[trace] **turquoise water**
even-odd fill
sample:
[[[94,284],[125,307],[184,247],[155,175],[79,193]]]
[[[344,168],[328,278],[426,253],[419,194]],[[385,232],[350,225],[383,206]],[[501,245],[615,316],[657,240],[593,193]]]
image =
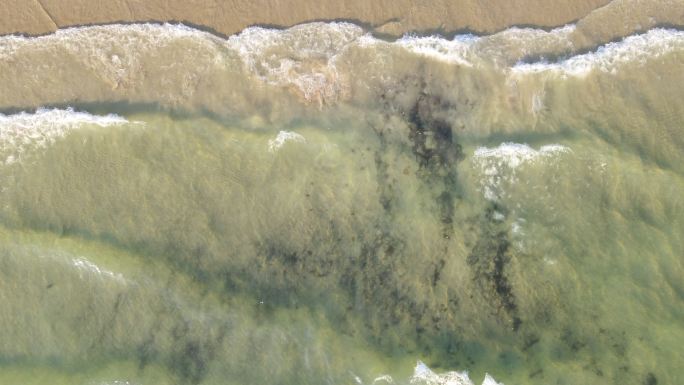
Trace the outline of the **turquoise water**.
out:
[[[549,32],[513,29],[488,37],[458,36],[454,39],[407,37],[395,42],[379,41],[352,24],[316,23],[280,31],[255,28],[225,40],[186,27],[142,25],[78,28],[39,38],[0,37],[0,105],[7,113],[0,116],[0,383],[129,384],[463,384],[676,384],[682,377],[684,333],[684,237],[684,142],[681,135],[684,38],[679,31],[658,29],[579,55],[567,42],[572,26]],[[551,53],[566,57],[556,62],[522,60]]]

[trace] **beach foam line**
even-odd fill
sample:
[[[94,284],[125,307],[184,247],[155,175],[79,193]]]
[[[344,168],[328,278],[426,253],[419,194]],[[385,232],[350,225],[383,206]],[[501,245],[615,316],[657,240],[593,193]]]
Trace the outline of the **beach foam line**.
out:
[[[520,63],[510,68],[513,74],[555,73],[567,76],[583,77],[596,70],[608,73],[615,73],[623,65],[628,63],[645,64],[647,60],[651,60],[674,51],[684,49],[684,31],[658,28],[650,30],[644,34],[629,36],[618,42],[609,43],[600,47],[596,51],[571,57],[556,63],[541,62],[529,63]]]
[[[66,49],[78,49],[88,45],[93,46],[110,47],[117,43],[136,44],[140,42],[146,42],[157,47],[179,39],[192,39],[196,41],[222,42],[221,38],[210,33],[181,24],[135,23],[137,24],[114,24],[74,27],[59,29],[51,34],[33,37],[20,35],[8,35],[0,37],[0,58],[16,53],[20,49],[49,49],[53,43],[65,43]],[[127,37],[116,41],[111,40],[113,34]],[[93,51],[86,51],[82,53],[93,53]]]
[[[334,101],[347,94],[347,83],[339,81],[342,76],[338,71],[336,62],[346,49],[358,42],[365,32],[360,26],[346,22],[315,22],[298,25],[285,29],[276,29],[260,27],[250,27],[235,35],[229,37],[224,45],[237,54],[248,72],[268,84],[283,87],[292,86],[299,91],[301,96],[308,102],[316,102],[321,105],[325,102]]]
[[[479,36],[472,34],[462,34],[456,35],[450,40],[437,35],[429,36],[419,36],[408,34],[390,44],[399,46],[417,55],[450,64],[457,64],[471,67],[480,62],[488,62],[497,66],[505,66],[511,58],[507,55],[511,55],[518,60],[529,55],[570,51],[574,48],[569,38],[576,28],[575,24],[569,24],[564,26],[547,31],[542,29],[514,27],[489,35]]]
[[[115,114],[103,115],[95,115],[85,112],[77,112],[73,108],[61,109],[52,109],[40,108],[33,113],[25,112],[9,115],[0,114],[0,155],[5,156],[3,164],[10,164],[19,160],[24,152],[30,149],[46,148],[72,130],[87,125],[102,127],[120,126],[130,122],[126,119]]]
[[[228,47],[237,51],[244,61],[251,66],[258,63],[254,62],[265,55],[276,55],[284,50],[293,55],[294,59],[309,58],[328,59],[344,50],[346,46],[356,41],[366,33],[360,26],[347,22],[313,22],[298,25],[285,29],[279,29],[260,27],[250,27],[235,35],[230,36],[225,42]]]
[[[221,63],[224,40],[212,34],[180,24],[166,24],[142,23],[140,24],[115,24],[94,26],[74,27],[58,30],[52,34],[37,37],[11,36],[0,37],[0,62],[19,56],[30,56],[35,54],[50,55],[56,57],[71,56],[78,62],[84,63],[91,70],[115,88],[123,84],[134,84],[140,75],[142,68],[141,58],[149,52],[158,52],[172,44],[187,43],[193,49],[187,53],[194,56],[208,58],[207,62]]]
[[[458,64],[470,67],[473,67],[473,47],[481,38],[471,34],[455,36],[453,40],[448,40],[438,36],[431,36],[423,37],[407,35],[392,43],[418,55],[439,61],[452,64]]]
[[[17,128],[28,130],[49,126],[54,127],[63,127],[84,124],[92,124],[104,127],[129,123],[127,119],[114,114],[102,115],[95,115],[87,112],[75,111],[71,106],[64,109],[55,108],[51,109],[47,108],[39,108],[33,113],[24,111],[14,114],[7,115],[0,113],[0,129]]]
[[[377,44],[385,44],[398,47],[421,56],[449,63],[472,65],[472,58],[476,56],[486,61],[488,55],[493,54],[491,45],[509,46],[515,44],[520,46],[520,54],[525,56],[541,54],[557,45],[566,51],[573,48],[569,40],[576,27],[572,24],[548,31],[540,29],[512,27],[491,35],[481,36],[463,34],[447,39],[438,35],[426,36],[406,35],[394,41],[387,41],[375,38],[360,26],[347,22],[313,22],[282,29],[259,27],[250,27],[226,39],[182,24],[115,24],[96,26],[73,27],[59,30],[53,34],[35,37],[9,35],[0,37],[0,59],[9,57],[24,48],[48,50],[53,43],[62,43],[65,48],[77,54],[95,56],[111,61],[113,55],[107,55],[113,47],[122,45],[126,48],[159,48],[171,42],[188,39],[220,56],[220,47],[226,48],[238,55],[247,67],[257,72],[267,70],[286,72],[293,63],[314,59],[326,62],[333,60],[346,49],[353,46],[366,47]],[[633,60],[642,60],[650,55],[661,55],[684,46],[684,32],[673,29],[656,28],[645,33],[626,37],[622,41],[599,46],[595,52],[574,56],[557,63],[550,63],[543,61],[515,64],[511,70],[515,72],[536,72],[552,70],[562,70],[571,74],[580,74],[595,66],[608,71],[618,63]],[[125,50],[128,56],[134,50]],[[291,62],[282,62],[287,57]]]
[[[405,52],[419,59],[469,67],[487,67],[514,77],[551,73],[567,76],[584,76],[596,69],[614,73],[623,63],[634,62],[642,63],[672,51],[684,49],[684,32],[671,29],[656,29],[599,47],[595,52],[577,55],[556,63],[549,63],[542,60],[531,63],[521,63],[522,59],[574,54],[575,50],[570,37],[577,27],[570,25],[548,31],[531,28],[511,28],[488,36],[458,35],[451,39],[435,36],[406,35],[394,41],[387,41],[376,38],[359,26],[348,22],[314,22],[283,29],[250,27],[235,35],[224,38],[180,24],[118,24],[67,28],[50,35],[35,37],[9,36],[0,37],[0,69],[5,65],[13,69],[12,61],[17,58],[30,61],[35,52],[57,58],[56,63],[76,61],[82,70],[91,72],[114,89],[135,89],[151,71],[148,57],[162,54],[167,49],[180,50],[192,58],[193,65],[186,68],[177,67],[175,62],[168,62],[154,70],[179,72],[168,76],[188,75],[189,83],[205,74],[232,72],[239,76],[256,79],[266,84],[291,90],[308,103],[329,104],[351,97],[355,69],[362,65],[365,71],[373,71],[370,77],[384,78],[389,64],[394,60],[403,61]],[[359,62],[349,50],[371,50],[370,61]],[[373,55],[379,59],[374,65]]]

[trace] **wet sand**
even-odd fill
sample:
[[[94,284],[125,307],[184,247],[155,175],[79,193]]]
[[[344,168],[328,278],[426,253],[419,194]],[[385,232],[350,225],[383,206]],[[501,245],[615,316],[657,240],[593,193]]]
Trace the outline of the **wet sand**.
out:
[[[514,26],[558,27],[570,23],[577,23],[577,29],[570,38],[577,49],[587,49],[659,26],[681,28],[684,24],[684,2],[676,0],[643,1],[639,0],[588,0],[576,1],[554,0],[515,0],[502,4],[495,4],[490,0],[437,1],[428,5],[409,0],[392,1],[382,0],[369,4],[364,1],[339,2],[331,0],[318,1],[314,6],[297,4],[297,0],[276,1],[272,0],[242,1],[194,0],[190,1],[172,0],[141,1],[119,0],[94,5],[87,0],[7,0],[0,4],[0,34],[44,35],[66,27],[118,23],[149,22],[180,22],[221,35],[228,36],[254,25],[285,27],[312,21],[348,20],[364,26],[375,33],[391,37],[397,37],[409,32],[451,34],[467,31],[479,34],[489,34]]]
[[[490,33],[514,25],[530,25],[554,27],[578,20],[594,10],[607,4],[609,0],[516,0],[498,3],[490,0],[477,0],[439,1],[424,3],[409,0],[347,1],[324,0],[312,3],[289,0],[284,1],[264,0],[251,1],[237,0],[224,1],[212,0],[172,0],[132,1],[120,0],[96,3],[84,0],[9,0],[0,5],[0,34],[18,33],[34,35],[48,33],[60,28],[77,25],[102,24],[118,22],[167,21],[180,21],[204,27],[225,35],[233,34],[251,25],[267,25],[288,26],[314,20],[348,19],[368,24],[381,32],[393,35],[400,35],[408,31],[429,31],[442,29],[446,31],[469,30],[484,33]]]

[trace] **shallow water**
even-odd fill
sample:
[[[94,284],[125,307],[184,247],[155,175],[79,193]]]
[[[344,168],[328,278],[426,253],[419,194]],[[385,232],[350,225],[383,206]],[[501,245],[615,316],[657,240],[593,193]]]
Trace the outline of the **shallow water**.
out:
[[[68,29],[40,38],[0,37],[0,212],[0,383],[153,384],[476,384],[674,384],[684,378],[684,258],[684,141],[683,136],[684,32],[659,28],[583,53],[572,45],[573,25],[550,31],[514,28],[489,36],[407,37],[392,42],[376,39],[354,24],[313,23],[282,30],[251,28],[226,40],[180,25],[119,25]]]

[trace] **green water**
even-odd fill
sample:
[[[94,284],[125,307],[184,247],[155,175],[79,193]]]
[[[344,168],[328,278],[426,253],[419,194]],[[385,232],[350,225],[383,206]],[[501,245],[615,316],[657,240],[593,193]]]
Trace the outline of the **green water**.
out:
[[[678,384],[684,377],[684,191],[681,90],[683,49],[618,66],[617,74],[595,70],[582,78],[544,73],[517,75],[481,63],[471,68],[427,59],[388,46],[349,48],[332,72],[318,55],[306,56],[295,68],[307,75],[333,76],[333,85],[308,95],[300,77],[287,84],[256,78],[241,81],[225,58],[178,71],[210,71],[193,86],[181,82],[174,71],[155,78],[175,46],[128,64],[142,70],[105,93],[96,83],[72,83],[68,69],[92,63],[85,59],[48,62],[58,88],[18,88],[0,99],[7,111],[0,123],[0,384],[460,384],[442,372],[467,370],[473,382],[480,384],[488,373],[504,384]],[[32,57],[39,63],[43,55],[20,44],[0,65],[32,81],[18,63]],[[26,105],[59,105],[58,100],[75,107],[12,115],[9,110]],[[413,372],[418,359],[434,371],[424,378]],[[93,64],[89,75],[121,76]],[[303,53],[310,42],[283,40]],[[19,80],[5,79],[8,92]],[[385,62],[367,65],[369,56]]]

